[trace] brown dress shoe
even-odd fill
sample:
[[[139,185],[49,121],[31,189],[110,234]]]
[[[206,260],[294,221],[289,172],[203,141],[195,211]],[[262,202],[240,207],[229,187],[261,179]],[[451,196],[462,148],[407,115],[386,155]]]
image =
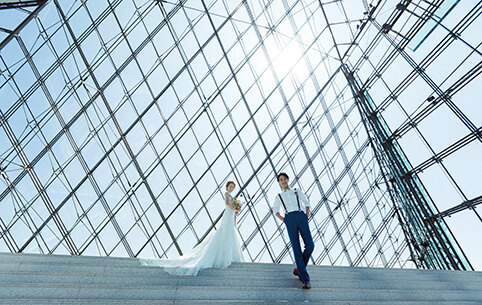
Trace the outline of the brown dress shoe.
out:
[[[302,288],[305,289],[311,289],[311,285],[309,281],[305,281],[307,282],[304,282]]]
[[[293,273],[295,276],[298,276],[299,280],[302,281],[301,279],[297,268],[294,268]]]

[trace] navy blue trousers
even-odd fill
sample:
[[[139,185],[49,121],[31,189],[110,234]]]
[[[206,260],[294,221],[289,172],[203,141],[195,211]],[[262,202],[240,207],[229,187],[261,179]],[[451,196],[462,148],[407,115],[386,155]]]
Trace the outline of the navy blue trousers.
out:
[[[292,247],[299,275],[303,283],[310,280],[309,274],[307,273],[306,266],[312,253],[314,249],[314,244],[309,227],[308,222],[308,218],[305,212],[299,211],[291,212],[285,215],[284,222],[286,226]],[[305,246],[303,253],[301,250],[299,235],[301,235]]]

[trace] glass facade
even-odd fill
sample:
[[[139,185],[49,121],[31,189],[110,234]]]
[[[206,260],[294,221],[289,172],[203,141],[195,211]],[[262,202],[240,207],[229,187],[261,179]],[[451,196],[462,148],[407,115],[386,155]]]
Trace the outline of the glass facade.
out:
[[[480,243],[475,243],[482,228],[480,213],[482,170],[482,107],[478,101],[482,67],[481,54],[482,1],[420,1],[190,0],[186,1],[108,0],[70,1],[52,0],[29,8],[0,10],[3,28],[17,28],[19,10],[31,18],[11,35],[4,30],[0,52],[0,251],[135,257],[176,257],[192,248],[217,226],[224,208],[223,195],[228,179],[237,182],[236,195],[246,203],[237,220],[245,258],[254,262],[293,262],[293,257],[284,225],[274,216],[271,207],[279,190],[275,174],[287,171],[292,186],[303,190],[309,196],[313,211],[309,221],[315,245],[313,264],[448,269],[482,269]],[[459,206],[457,214],[447,210]]]

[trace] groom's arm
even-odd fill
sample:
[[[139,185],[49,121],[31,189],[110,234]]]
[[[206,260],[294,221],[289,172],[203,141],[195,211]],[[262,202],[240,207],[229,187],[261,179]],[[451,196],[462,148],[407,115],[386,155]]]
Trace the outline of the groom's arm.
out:
[[[275,214],[283,223],[284,221],[284,217],[281,216],[279,212],[275,212],[277,213]]]
[[[300,192],[301,196],[300,195],[301,200],[305,206],[306,214],[309,218],[310,211],[310,208],[311,206],[309,201],[307,197],[304,193]]]
[[[273,211],[275,212],[275,216],[281,220],[283,223],[284,221],[284,216],[283,218],[279,212],[281,203],[278,197],[280,196],[276,196],[275,199],[273,207]]]

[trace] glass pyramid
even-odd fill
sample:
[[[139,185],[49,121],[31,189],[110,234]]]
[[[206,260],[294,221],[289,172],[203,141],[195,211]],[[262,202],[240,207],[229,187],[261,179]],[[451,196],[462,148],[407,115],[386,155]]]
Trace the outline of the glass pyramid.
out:
[[[217,226],[222,214],[224,186],[229,179],[237,182],[236,195],[246,203],[237,220],[245,257],[252,262],[290,262],[294,261],[284,226],[270,209],[279,190],[275,175],[282,171],[289,173],[291,185],[308,193],[312,207],[310,225],[315,244],[312,264],[447,269],[482,269],[480,234],[482,223],[480,213],[482,170],[482,108],[478,100],[482,69],[480,36],[482,1],[398,1],[192,0],[184,1],[120,0],[52,0],[21,8],[0,8],[1,29],[0,68],[0,251],[135,257],[177,257],[197,244]]]

